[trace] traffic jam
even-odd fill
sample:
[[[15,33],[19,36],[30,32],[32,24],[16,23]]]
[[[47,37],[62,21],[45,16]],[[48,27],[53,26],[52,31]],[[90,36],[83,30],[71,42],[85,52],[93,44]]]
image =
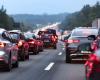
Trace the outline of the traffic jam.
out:
[[[9,70],[10,72],[12,68],[18,68],[19,66],[19,61],[22,61],[29,60],[29,55],[37,55],[44,50],[45,47],[53,47],[51,48],[55,49],[57,48],[58,36],[56,35],[56,31],[51,29],[48,29],[44,31],[40,31],[39,30],[38,35],[33,34],[35,33],[30,32],[26,32],[24,33],[19,30],[14,30],[8,31],[4,29],[0,29],[0,69],[4,69],[4,70],[9,72]]]
[[[56,30],[52,29],[47,29],[43,31],[39,31],[37,35],[31,32],[22,32],[19,30],[14,30],[8,31],[4,29],[1,28],[0,31],[0,69],[5,71],[6,72],[10,72],[13,68],[17,68],[21,65],[18,63],[22,63],[23,61],[27,61],[29,60],[31,55],[38,55],[39,53],[45,51],[43,50],[48,48],[56,50],[57,49],[57,45],[59,41],[63,42],[65,46],[65,63],[68,64],[72,64],[72,61],[80,59],[78,60],[80,60],[84,62],[85,78],[83,79],[88,80],[95,80],[95,77],[99,79],[100,79],[99,75],[100,75],[100,40],[100,29],[93,27],[79,27],[74,29],[69,33],[69,34],[65,36],[63,40],[58,39],[59,36],[56,34]]]

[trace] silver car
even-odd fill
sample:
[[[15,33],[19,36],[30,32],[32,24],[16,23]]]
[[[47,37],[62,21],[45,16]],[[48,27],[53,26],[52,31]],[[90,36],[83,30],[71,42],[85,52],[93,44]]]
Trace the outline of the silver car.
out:
[[[12,42],[14,42],[11,37],[9,33],[10,32],[8,32],[4,29],[0,29],[0,68],[2,68],[6,70],[6,71],[10,71],[12,67],[18,67],[18,46],[17,45]]]

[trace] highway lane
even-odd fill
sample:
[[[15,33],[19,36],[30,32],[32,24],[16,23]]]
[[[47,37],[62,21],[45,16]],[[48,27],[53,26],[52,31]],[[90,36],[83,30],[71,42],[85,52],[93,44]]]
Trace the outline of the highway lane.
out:
[[[64,58],[65,60],[65,56],[63,44],[64,43],[60,42],[58,44],[58,48],[57,50],[51,49],[45,49],[43,53],[42,51],[39,55],[30,55],[30,59],[29,61],[21,62],[20,63],[19,68],[17,69],[12,69],[12,71],[10,72],[0,72],[0,80],[85,80],[84,77],[85,73],[84,75],[84,65],[82,64],[76,64],[74,63],[70,64],[66,64]]]

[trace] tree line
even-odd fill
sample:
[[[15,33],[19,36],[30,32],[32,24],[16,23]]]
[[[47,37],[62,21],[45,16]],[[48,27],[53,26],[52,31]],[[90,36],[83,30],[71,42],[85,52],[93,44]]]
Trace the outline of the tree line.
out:
[[[32,27],[28,26],[23,25],[25,24],[19,22],[15,22],[13,18],[6,13],[6,9],[4,9],[3,5],[0,10],[0,28],[3,28],[7,30],[20,29],[18,30],[27,31],[28,29],[32,29]]]
[[[82,26],[87,27],[91,27],[92,25],[92,21],[97,18],[100,18],[100,4],[98,1],[94,6],[86,5],[79,11],[71,14],[65,18],[65,20],[60,24],[60,28],[64,30],[66,30],[64,29],[70,30],[76,27],[84,27]]]

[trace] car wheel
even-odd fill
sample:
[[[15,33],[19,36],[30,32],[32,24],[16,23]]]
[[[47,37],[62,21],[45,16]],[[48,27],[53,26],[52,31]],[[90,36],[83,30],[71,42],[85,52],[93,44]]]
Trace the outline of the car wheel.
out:
[[[37,45],[36,47],[36,51],[35,49],[34,53],[36,56],[39,52],[39,49]]]
[[[70,53],[68,49],[66,51],[66,63],[71,63]]]
[[[44,48],[43,45],[41,50],[42,52]]]
[[[85,79],[88,80],[87,73],[87,67],[86,65],[85,72]]]
[[[14,68],[18,68],[19,66],[19,62],[17,60],[13,65]]]
[[[54,45],[54,49],[57,49],[57,47],[58,46]]]
[[[12,66],[11,61],[11,57],[10,55],[8,62],[7,66],[6,64],[6,69],[5,70],[9,72],[10,70],[11,72]]]
[[[29,60],[29,53],[26,57],[27,60]]]

